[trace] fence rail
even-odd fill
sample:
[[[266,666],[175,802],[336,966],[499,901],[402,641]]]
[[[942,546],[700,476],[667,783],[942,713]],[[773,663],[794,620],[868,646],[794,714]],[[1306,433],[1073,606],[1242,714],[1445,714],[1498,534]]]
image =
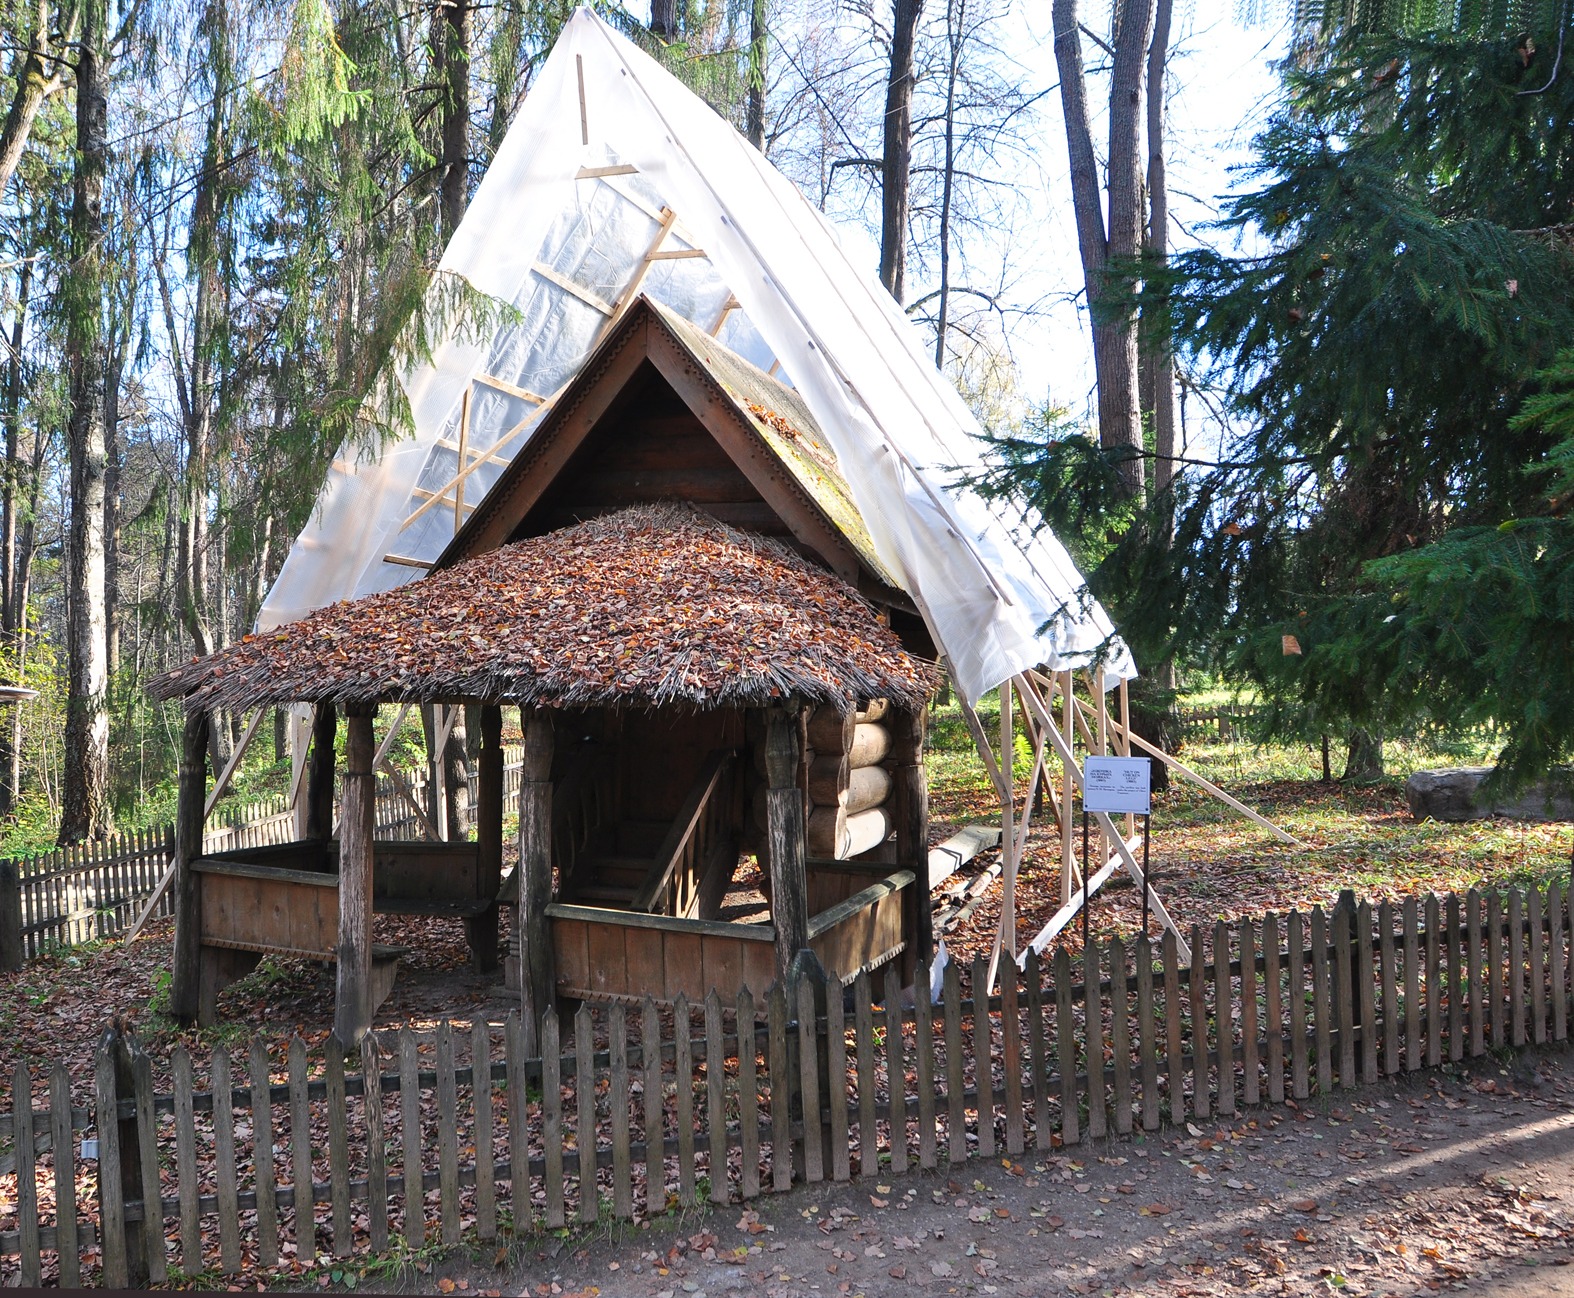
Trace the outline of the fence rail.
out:
[[[172,824],[117,835],[100,842],[78,844],[35,857],[0,861],[0,971],[14,969],[50,946],[67,946],[116,936],[128,930],[160,882],[172,858],[175,832]],[[287,798],[280,796],[254,804],[204,832],[205,851],[217,852],[289,842],[295,835],[294,817]],[[425,836],[422,820],[413,807],[386,776],[380,776],[376,807],[376,835],[385,839],[412,839]],[[505,794],[517,792],[521,766],[514,750],[505,764]],[[424,806],[426,786],[424,773],[404,777],[405,788]],[[167,891],[150,918],[163,918],[173,913],[171,896]],[[471,805],[475,805],[475,776],[471,777]]]
[[[173,1092],[155,1094],[151,1062],[128,1036],[111,1029],[95,1057],[93,1104],[72,1108],[67,1068],[18,1072],[9,1117],[0,1117],[0,1173],[15,1171],[14,1213],[0,1222],[0,1278],[123,1287],[181,1272],[239,1274],[248,1258],[261,1267],[386,1252],[392,1236],[449,1243],[663,1212],[671,1203],[726,1202],[809,1183],[1036,1151],[1340,1091],[1396,1074],[1568,1036],[1571,968],[1569,895],[1558,885],[1547,892],[1470,894],[1320,909],[1191,932],[1198,963],[1180,966],[1172,936],[1091,947],[1076,968],[1066,950],[1005,980],[997,997],[977,998],[984,970],[947,967],[935,1005],[904,1006],[894,969],[827,994],[808,979],[730,1001],[591,1008],[542,1024],[542,1058],[525,1058],[519,1018],[369,1036],[351,1072],[336,1051],[310,1064],[302,1041],[235,1054],[216,1048],[200,1091],[191,1058],[178,1046],[167,1065]],[[76,1134],[96,1140],[96,1164],[84,1164]]]
[[[1260,710],[1255,704],[1232,704],[1206,708],[1179,708],[1174,715],[1182,740],[1193,741],[1216,740],[1221,743],[1232,741],[1248,730],[1256,719]]]

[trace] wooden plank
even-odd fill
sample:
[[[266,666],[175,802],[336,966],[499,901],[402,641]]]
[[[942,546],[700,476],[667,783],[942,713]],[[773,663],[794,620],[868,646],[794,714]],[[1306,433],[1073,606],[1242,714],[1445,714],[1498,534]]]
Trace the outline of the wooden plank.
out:
[[[1137,1028],[1135,1039],[1138,1056],[1140,1097],[1140,1123],[1144,1131],[1158,1130],[1161,1120],[1158,1075],[1159,1044],[1155,1012],[1153,954],[1151,940],[1145,932],[1137,935],[1134,945],[1137,1011]]]
[[[1564,941],[1566,911],[1563,886],[1555,880],[1549,885],[1547,897],[1548,927],[1548,966],[1552,1020],[1551,1031],[1553,1041],[1567,1040],[1568,1030],[1567,969]]]
[[[50,1125],[53,1146],[56,1235],[60,1288],[73,1289],[81,1285],[81,1261],[78,1250],[78,1228],[76,1195],[74,1134],[73,1130],[70,1074],[64,1063],[57,1063],[50,1073]]]
[[[1464,1011],[1466,994],[1462,978],[1463,942],[1458,894],[1449,893],[1445,902],[1446,925],[1446,949],[1449,1058],[1452,1063],[1464,1059],[1465,1042]]]
[[[398,1036],[401,1122],[401,1163],[404,1203],[404,1236],[409,1245],[418,1246],[424,1242],[426,1235],[422,1158],[424,1147],[421,1118],[421,1102],[417,1045],[413,1032],[408,1026],[401,1028]]]
[[[485,1019],[478,1016],[470,1025],[471,1054],[475,1203],[475,1222],[478,1239],[489,1243],[497,1237],[496,1191],[496,1163],[494,1153],[494,1118],[490,1028]]]
[[[654,998],[647,994],[642,1003],[641,1022],[642,1076],[646,1154],[646,1214],[649,1219],[664,1211],[666,1206],[665,1133],[664,1089],[660,1016]]]
[[[1543,1044],[1547,1039],[1547,1004],[1545,935],[1546,919],[1543,895],[1533,884],[1527,894],[1526,907],[1529,925],[1528,970],[1529,983],[1530,1039],[1537,1044]]]
[[[1487,948],[1486,983],[1487,1018],[1490,1044],[1495,1048],[1503,1047],[1508,1041],[1505,987],[1504,944],[1502,902],[1501,894],[1494,888],[1486,894],[1486,926]]]
[[[125,1209],[122,1187],[118,1110],[114,1061],[108,1047],[96,1051],[94,1083],[95,1115],[99,1145],[98,1187],[99,1194],[101,1259],[104,1287],[124,1290],[129,1285]]]
[[[1321,906],[1313,906],[1310,920],[1310,939],[1312,954],[1312,1007],[1315,1037],[1317,1086],[1319,1096],[1326,1097],[1333,1092],[1332,1036],[1332,1008],[1329,985],[1331,974],[1328,952],[1328,936],[1326,916]]]
[[[1404,993],[1404,1062],[1407,1070],[1413,1071],[1422,1065],[1421,1013],[1421,987],[1419,913],[1417,899],[1412,896],[1405,899],[1401,908],[1402,950]]]
[[[1467,892],[1465,903],[1465,942],[1469,1015],[1470,1022],[1468,1056],[1474,1058],[1485,1052],[1484,993],[1482,951],[1481,907],[1479,893],[1473,888]]]
[[[1117,936],[1109,944],[1111,995],[1111,1047],[1113,1058],[1114,1131],[1124,1136],[1131,1132],[1133,1115],[1131,1073],[1130,1011],[1128,987],[1128,969],[1124,943]]]
[[[609,1065],[609,1098],[613,1167],[613,1212],[618,1220],[631,1220],[633,1216],[633,1200],[631,1158],[630,1085],[628,1059],[628,1027],[626,1009],[622,1003],[610,1006],[608,1017]],[[709,1030],[707,1036],[707,1070],[711,1067]],[[712,1166],[712,1181],[716,1180],[716,1170]]]
[[[704,1000],[706,1082],[706,1128],[709,1142],[708,1165],[710,1202],[718,1204],[729,1202],[726,1107],[726,1058],[724,1021],[719,994],[713,985]]]
[[[238,1201],[237,1167],[232,1096],[232,1072],[228,1051],[222,1045],[215,1047],[210,1066],[215,1163],[214,1168],[220,1247],[220,1267],[226,1275],[237,1275],[242,1264]],[[151,1075],[148,1089],[151,1100]]]
[[[739,990],[736,1004],[738,1045],[738,1102],[740,1137],[740,1195],[746,1202],[759,1196],[760,1190],[760,1166],[757,1055],[758,1046],[755,1001],[748,987]]]
[[[1505,973],[1507,985],[1508,1015],[1508,1034],[1513,1047],[1522,1047],[1527,1043],[1525,990],[1524,899],[1518,888],[1510,888],[1507,901],[1508,946]]]
[[[288,1081],[290,1093],[293,1208],[297,1259],[308,1265],[316,1257],[315,1197],[311,1137],[311,1116],[307,1077],[307,1055],[304,1041],[298,1036],[292,1038],[288,1050]]]
[[[1166,1070],[1171,1122],[1178,1126],[1185,1121],[1184,1084],[1184,1062],[1179,974],[1178,943],[1173,933],[1166,930],[1161,936],[1161,959],[1165,1009]]]
[[[1003,1100],[1005,1110],[1006,1152],[1013,1157],[1021,1157],[1025,1148],[1025,1121],[1022,1070],[1022,1029],[1018,971],[1014,962],[1008,960],[1003,967],[1000,980],[1001,994],[1001,1053],[1004,1085]],[[920,1040],[919,1047],[921,1057],[924,1045]]]
[[[1232,1118],[1236,1113],[1232,982],[1230,968],[1229,927],[1222,920],[1215,923],[1213,952],[1214,994],[1213,1017],[1218,1059],[1217,1072],[1218,1114]],[[1194,944],[1194,962],[1198,957],[1197,948]]]
[[[594,1064],[594,1025],[590,1005],[582,1003],[575,1014],[574,1043],[575,1067],[574,1089],[576,1105],[576,1168],[578,1175],[578,1220],[583,1224],[592,1224],[597,1221],[600,1211],[597,1170],[597,1129],[596,1086]],[[692,1139],[693,1124],[691,1112],[685,1125],[680,1107],[680,1140],[686,1124]],[[681,1014],[683,1028],[688,1029],[686,1005]],[[692,1079],[692,1061],[690,1057],[686,1075]],[[687,1203],[693,1203],[691,1178]],[[686,1030],[679,1038],[687,1046]]]
[[[772,1138],[772,1180],[775,1191],[787,1191],[792,1185],[791,1110],[792,1079],[787,1037],[787,1009],[785,995],[781,982],[777,982],[771,987],[768,1005],[769,1091]]]
[[[1362,901],[1356,909],[1356,934],[1357,968],[1355,987],[1362,1010],[1361,1047],[1362,1063],[1361,1080],[1367,1084],[1375,1083],[1381,1074],[1379,1043],[1379,983],[1375,966],[1372,907],[1368,901]]]
[[[1042,973],[1038,951],[1029,947],[1025,959],[1024,977],[1027,991],[1029,1082],[1033,1105],[1035,1150],[1046,1153],[1052,1146],[1049,1107],[1047,1043],[1044,1016]]]
[[[1428,892],[1425,901],[1425,967],[1424,971],[1426,1028],[1425,1062],[1430,1066],[1440,1066],[1443,1056],[1441,1039],[1443,983],[1440,957],[1442,948],[1440,907],[1436,893]],[[1455,999],[1450,991],[1449,1000]]]
[[[1332,921],[1335,954],[1331,990],[1339,1043],[1339,1086],[1347,1090],[1358,1083],[1359,1052],[1355,1027],[1359,977],[1355,950],[1354,911],[1340,904],[1333,912]],[[1369,1034],[1373,1021],[1366,1019],[1364,1026]]]
[[[1062,1144],[1068,1147],[1080,1143],[1079,1108],[1077,1089],[1077,1045],[1073,999],[1074,994],[1070,956],[1065,947],[1058,947],[1055,953],[1053,969],[1056,1012],[1056,1038],[1061,1084],[1061,1114]]]
[[[806,1182],[816,1183],[825,1179],[825,1143],[822,1137],[820,1085],[817,1042],[817,1020],[814,985],[808,977],[801,977],[796,980],[796,1008],[798,1023],[798,1042],[804,1138],[804,1165]],[[892,1036],[900,1033],[899,1026],[894,1035],[888,1028],[887,1043],[889,1049]]]
[[[1239,999],[1241,1030],[1242,1078],[1242,1103],[1252,1108],[1261,1102],[1260,1070],[1261,1052],[1259,1036],[1258,986],[1255,925],[1248,919],[1242,919],[1238,927],[1239,958],[1241,970]]]
[[[1285,1098],[1284,1013],[1283,963],[1280,942],[1278,916],[1270,910],[1263,918],[1262,943],[1264,958],[1267,1093],[1270,1104],[1281,1105]],[[1299,996],[1299,988],[1292,984],[1292,995]]]
[[[1192,1115],[1199,1121],[1205,1121],[1210,1116],[1211,1108],[1209,1088],[1209,1036],[1206,1000],[1206,968],[1203,962],[1202,928],[1194,924],[1190,929],[1189,1004],[1192,1035],[1192,1076],[1193,1088]]]
[[[690,1007],[686,996],[681,992],[675,1000],[673,1007],[675,1039],[674,1060],[675,1116],[678,1145],[679,1195],[681,1203],[689,1207],[697,1202],[696,1185],[693,1101],[693,1066]]]
[[[206,1268],[203,1260],[199,1210],[200,1183],[197,1170],[193,1096],[193,1069],[189,1053],[183,1044],[177,1044],[171,1055],[171,1068],[173,1080],[176,1151],[176,1181],[179,1204],[181,1251],[181,1269],[188,1276],[200,1275]]]
[[[899,974],[893,961],[884,968],[884,1004],[885,1048],[888,1082],[890,1171],[896,1175],[904,1175],[911,1164],[906,1102],[906,1046]]]
[[[965,1091],[965,1066],[962,1027],[960,971],[956,961],[948,961],[942,975],[943,1037],[945,1045],[948,1157],[951,1164],[958,1165],[967,1158]]]
[[[528,1140],[529,1124],[529,1097],[524,1026],[519,1010],[512,1010],[505,1019],[504,1038],[507,1096],[509,1167],[509,1184],[512,1236],[516,1241],[531,1232],[534,1226],[534,1210],[531,1189]]]
[[[837,1181],[847,1181],[851,1174],[850,1166],[846,1030],[841,980],[836,971],[831,970],[826,1002],[827,1094],[830,1127],[831,1177]]]
[[[441,1240],[446,1247],[457,1244],[461,1235],[459,1195],[458,1104],[452,1027],[446,1017],[438,1025],[436,1033],[436,1093],[439,1158],[439,1199]]]
[[[350,1178],[346,1096],[343,1053],[329,1042],[325,1067],[326,1102],[329,1128],[329,1173],[334,1255],[338,1257],[353,1255],[354,1243],[349,1182]]]
[[[30,1069],[25,1063],[16,1068],[12,1087],[13,1141],[16,1162],[14,1207],[19,1229],[19,1279],[23,1288],[39,1288],[42,1283],[42,1268],[33,1105],[33,1093]],[[158,1239],[162,1246],[162,1231]]]
[[[873,1002],[870,973],[863,969],[853,981],[854,1009],[854,1040],[858,1110],[860,1175],[866,1177],[877,1173],[879,1166],[876,1108]]]
[[[374,1256],[387,1252],[389,1238],[386,1130],[384,1112],[384,1098],[378,1044],[374,1035],[369,1032],[360,1045],[360,1060],[363,1089],[363,1118],[366,1142],[368,1243]],[[267,1056],[260,1040],[254,1040],[252,1055],[252,1099],[254,1116],[267,1102],[267,1082]],[[267,1127],[259,1123],[254,1128],[260,1141]],[[269,1196],[271,1200],[271,1157],[269,1163]],[[262,1184],[259,1179],[259,1206],[262,1198]],[[263,1233],[259,1212],[259,1234]],[[256,1148],[266,1148],[259,1143]]]
[[[973,1004],[973,1046],[977,1100],[977,1142],[979,1157],[992,1158],[995,1151],[994,1121],[996,1093],[994,1081],[994,1061],[996,1057],[989,1008],[989,979],[986,961],[980,956],[972,965],[971,991]]]
[[[1393,913],[1391,903],[1384,898],[1378,908],[1378,950],[1381,1005],[1381,1072],[1391,1076],[1399,1071],[1401,1047],[1400,1036],[1400,1015],[1398,1003],[1399,974],[1396,965],[1397,955],[1393,932]]]
[[[564,1158],[562,1106],[563,1102],[560,1029],[557,1014],[548,1012],[542,1019],[539,1027],[543,1082],[542,1140],[544,1159],[544,1219],[548,1230],[562,1229],[566,1224]]]

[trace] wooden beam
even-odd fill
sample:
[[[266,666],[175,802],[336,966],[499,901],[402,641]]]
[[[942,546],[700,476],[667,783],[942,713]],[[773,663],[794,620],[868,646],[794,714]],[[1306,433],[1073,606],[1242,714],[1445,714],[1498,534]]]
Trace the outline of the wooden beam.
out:
[[[606,316],[615,315],[615,308],[597,293],[542,262],[535,262],[531,268],[533,273]]]
[[[195,708],[186,713],[179,770],[175,852],[173,879],[176,929],[171,973],[170,1012],[177,1020],[188,1023],[195,1021],[199,1007],[201,951],[199,882],[190,864],[202,855],[204,817],[202,813],[206,785],[209,723],[207,711]]]
[[[370,1028],[374,1011],[372,955],[373,879],[373,843],[375,828],[375,790],[373,717],[376,705],[357,704],[346,707],[346,758],[343,784],[338,883],[338,929],[334,1036],[342,1050],[355,1049]]]
[[[784,985],[796,954],[808,945],[808,907],[804,796],[796,781],[800,757],[798,710],[777,707],[768,711],[766,728],[767,834],[771,886],[771,914],[775,933],[776,977]]]
[[[607,177],[638,174],[639,168],[630,164],[617,164],[598,166],[582,166],[576,174],[576,179],[582,180],[589,179],[598,179]]]
[[[480,707],[480,747],[478,761],[476,835],[479,886],[484,895],[495,898],[501,884],[504,757],[502,743],[501,711],[497,705],[485,704]],[[473,965],[478,972],[489,973],[498,967],[499,909],[495,901],[485,913],[465,922]]]
[[[520,399],[539,405],[545,404],[548,398],[496,376],[485,373],[479,373],[474,376],[473,383],[479,383]]]
[[[336,710],[333,703],[317,703],[314,708],[312,738],[306,789],[307,810],[306,835],[307,839],[326,839],[332,836],[333,818],[335,760],[334,751],[337,728]]]
[[[405,566],[429,571],[433,566],[431,562],[407,556],[392,553],[388,553],[383,556],[383,562],[400,566]],[[429,493],[433,502],[439,499],[435,494]]]
[[[914,870],[915,878],[904,913],[913,939],[903,962],[910,980],[914,963],[931,960],[933,953],[933,912],[931,898],[928,839],[928,791],[924,765],[924,747],[927,710],[921,706],[912,710],[898,710],[888,713],[887,722],[892,734],[894,766],[891,792],[896,834],[897,864]]]
[[[542,709],[522,710],[521,723],[524,739],[519,811],[519,898],[514,925],[520,942],[517,969],[527,1055],[538,1053],[542,1016],[555,1010],[555,981],[551,923],[546,909],[552,900],[552,845],[553,791],[551,781],[554,735],[550,713]]]

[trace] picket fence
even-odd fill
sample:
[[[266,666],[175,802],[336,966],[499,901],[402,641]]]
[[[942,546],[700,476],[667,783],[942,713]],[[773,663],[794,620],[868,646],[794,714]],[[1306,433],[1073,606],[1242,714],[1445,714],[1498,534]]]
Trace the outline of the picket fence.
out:
[[[1174,720],[1182,739],[1188,741],[1207,741],[1215,739],[1221,743],[1231,742],[1247,731],[1258,716],[1260,709],[1253,704],[1232,704],[1205,708],[1178,709],[1175,714]]]
[[[28,858],[0,861],[0,971],[14,970],[46,949],[114,937],[129,929],[165,874],[175,846],[173,824],[126,833]],[[283,795],[256,803],[234,816],[229,823],[210,827],[205,834],[205,850],[215,852],[287,842],[295,837],[294,814]],[[376,806],[376,835],[384,839],[411,839],[424,837],[423,821],[385,775],[380,777]],[[505,757],[505,796],[517,792],[521,769],[517,748]],[[426,783],[423,773],[403,777],[407,789],[424,807]],[[150,919],[172,915],[172,897],[166,890]]]
[[[391,1241],[492,1241],[576,1223],[659,1214],[675,1204],[742,1202],[789,1185],[1022,1154],[1176,1123],[1234,1119],[1243,1108],[1305,1099],[1495,1050],[1567,1039],[1571,989],[1570,896],[1558,887],[1321,908],[1191,932],[1197,963],[1182,968],[1171,936],[1089,948],[1077,971],[1064,948],[980,1000],[984,969],[945,968],[934,1006],[904,1006],[895,971],[860,975],[842,995],[807,978],[725,1004],[714,992],[701,1004],[580,1006],[571,1019],[544,1021],[540,1058],[526,1058],[520,1019],[381,1033],[366,1039],[353,1072],[335,1050],[310,1065],[304,1043],[255,1043],[241,1056],[216,1047],[201,1091],[184,1047],[166,1062],[173,1093],[155,1094],[152,1063],[127,1034],[112,1026],[95,1056],[91,1103],[78,1107],[63,1063],[38,1080],[50,1103],[36,1111],[33,1074],[17,1071],[9,1117],[0,1118],[0,1173],[15,1172],[14,1213],[0,1228],[0,1280],[127,1287],[181,1273],[214,1276],[385,1253]]]

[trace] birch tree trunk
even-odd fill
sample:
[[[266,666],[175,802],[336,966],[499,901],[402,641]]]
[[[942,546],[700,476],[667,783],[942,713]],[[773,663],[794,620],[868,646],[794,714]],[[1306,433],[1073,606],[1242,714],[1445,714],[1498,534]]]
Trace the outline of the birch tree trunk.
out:
[[[107,103],[104,85],[105,0],[83,0],[80,45],[76,70],[77,104],[77,143],[71,229],[72,262],[68,273],[66,357],[70,397],[68,436],[71,500],[68,546],[68,676],[60,844],[105,836],[109,833],[107,671],[105,603],[105,374],[102,340],[104,222],[102,204],[107,155]]]

